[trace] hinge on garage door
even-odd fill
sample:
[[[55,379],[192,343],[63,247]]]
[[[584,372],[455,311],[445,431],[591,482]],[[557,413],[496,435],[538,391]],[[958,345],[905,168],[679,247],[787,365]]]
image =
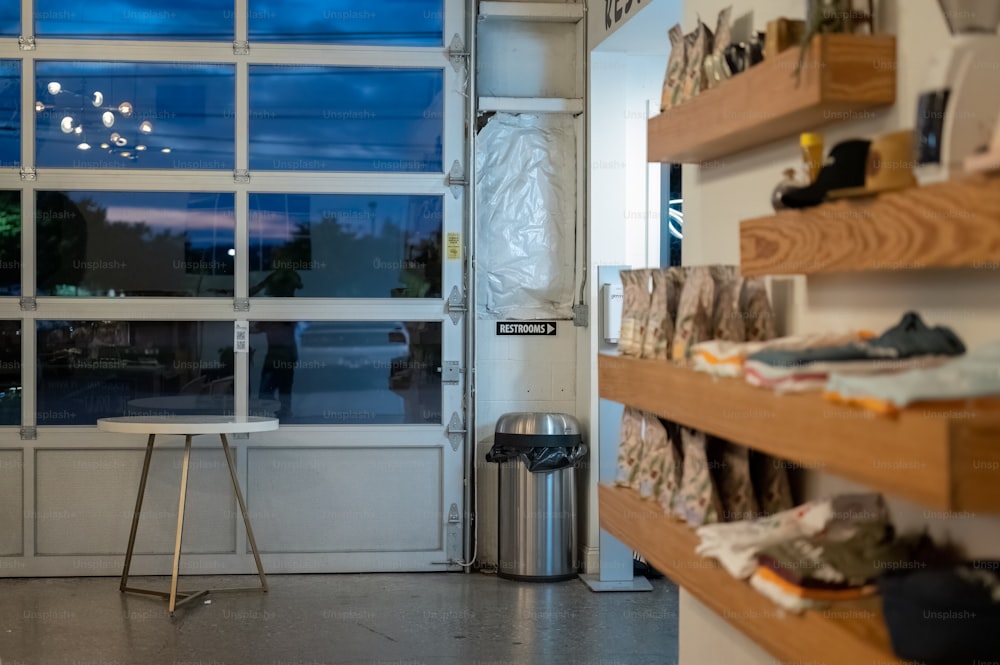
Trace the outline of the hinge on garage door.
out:
[[[470,52],[466,49],[463,41],[460,36],[456,33],[448,47],[448,57],[456,73],[461,73],[466,66],[466,61],[470,56]]]
[[[445,304],[446,310],[454,324],[458,324],[464,314],[467,313],[467,305],[464,297],[456,285],[453,288]]]
[[[460,196],[464,187],[468,184],[464,169],[459,161],[455,160],[449,172],[446,177],[446,185],[450,188],[454,198],[458,199]]]
[[[457,503],[452,503],[449,509],[446,527],[446,549],[447,561],[436,561],[431,563],[439,565],[461,565],[462,553],[462,545],[461,516]]]
[[[37,428],[33,426],[26,426],[20,428],[20,440],[37,440]]]
[[[458,412],[454,412],[449,422],[446,432],[447,437],[454,451],[458,451],[463,441],[467,431],[461,417]]]
[[[438,371],[441,375],[441,384],[454,385],[460,383],[460,376],[464,371],[461,367],[459,361],[442,361],[442,366],[437,368]]]
[[[461,560],[462,556],[461,519],[459,509],[456,503],[452,503],[450,507],[448,517],[446,545],[449,564],[453,564]]]

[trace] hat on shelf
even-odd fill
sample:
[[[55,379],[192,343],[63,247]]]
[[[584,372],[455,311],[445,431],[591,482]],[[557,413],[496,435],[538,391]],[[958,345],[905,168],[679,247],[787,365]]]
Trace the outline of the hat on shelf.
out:
[[[990,146],[984,152],[971,155],[966,158],[964,165],[966,172],[979,172],[1000,170],[1000,116],[998,116]]]
[[[914,130],[901,130],[882,135],[872,141],[867,154],[863,186],[831,190],[827,194],[827,198],[834,199],[867,196],[871,196],[884,192],[914,187],[917,183],[914,173],[915,164],[914,155]]]
[[[782,195],[781,200],[784,205],[790,208],[804,208],[820,205],[831,190],[861,187],[865,186],[865,178],[867,158],[871,141],[864,139],[851,139],[839,143],[833,147],[813,183],[804,187],[790,189]]]
[[[881,596],[883,612],[894,654],[901,659],[936,665],[948,665],[994,660],[1000,651],[1000,633],[995,629],[1000,622],[1000,560],[976,560],[943,565],[926,565],[918,568],[919,561],[912,562],[912,568],[886,570],[877,580]]]

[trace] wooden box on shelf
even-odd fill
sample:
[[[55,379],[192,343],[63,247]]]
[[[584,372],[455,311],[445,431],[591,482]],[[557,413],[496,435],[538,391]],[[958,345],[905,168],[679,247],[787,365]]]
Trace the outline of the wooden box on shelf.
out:
[[[896,91],[896,39],[890,35],[829,34],[816,36],[808,49],[798,78],[796,72],[800,48],[788,49],[769,61],[765,61],[676,107],[648,120],[648,162],[697,163],[731,154],[834,122],[861,118],[864,111],[894,104]]]
[[[1000,265],[1000,174],[973,176],[959,180],[890,192],[867,198],[831,202],[809,209],[782,211],[775,215],[745,220],[740,223],[741,272],[747,276],[778,274],[811,274],[856,271],[890,271],[935,268],[981,267],[995,269]]]

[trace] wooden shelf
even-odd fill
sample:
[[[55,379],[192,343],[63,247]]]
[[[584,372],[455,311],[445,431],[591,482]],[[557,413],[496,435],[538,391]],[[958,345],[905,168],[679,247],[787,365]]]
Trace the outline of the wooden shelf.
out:
[[[894,104],[896,91],[896,44],[894,35],[819,35],[814,41],[803,64],[800,82],[796,81],[795,71],[799,56],[799,47],[786,50],[772,60],[763,62],[678,106],[650,119],[648,123],[648,162],[694,163],[704,162],[817,128],[836,121],[874,117],[869,110]]]
[[[826,611],[812,611],[797,615],[786,613],[746,583],[733,578],[713,560],[700,557],[694,551],[699,539],[688,526],[664,514],[657,504],[642,499],[635,490],[599,485],[599,520],[601,527],[643,556],[651,565],[674,581],[781,662],[788,663],[814,663],[820,655],[822,661],[831,665],[856,665],[860,663],[901,664],[892,651],[877,599],[837,604]]]
[[[599,397],[631,406],[808,468],[834,473],[940,511],[963,511],[1000,512],[1000,411],[995,408],[926,410],[906,410],[897,418],[880,417],[858,409],[830,403],[815,393],[777,395],[770,390],[754,387],[739,379],[721,379],[665,362],[602,354],[598,358]]]
[[[955,181],[885,193],[875,197],[831,202],[809,209],[784,211],[772,216],[744,220],[740,225],[741,271],[745,275],[790,274],[812,274],[853,271],[882,271],[930,268],[980,267],[997,268],[1000,264],[1000,175],[979,175]]]
[[[583,18],[584,14],[584,5],[577,3],[536,2],[526,2],[487,0],[481,0],[478,13],[479,19],[514,20],[545,22],[579,23]]]

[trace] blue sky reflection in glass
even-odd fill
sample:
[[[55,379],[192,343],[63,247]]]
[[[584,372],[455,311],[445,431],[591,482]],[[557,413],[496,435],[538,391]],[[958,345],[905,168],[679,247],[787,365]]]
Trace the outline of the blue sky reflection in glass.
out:
[[[0,168],[18,168],[20,164],[21,115],[20,107],[21,87],[21,62],[16,60],[0,60]]]
[[[36,126],[36,160],[39,167],[110,169],[115,168],[135,168],[233,170],[235,163],[235,66],[230,64],[36,61],[35,117]]]
[[[362,4],[355,0],[248,0],[248,34],[250,42],[336,44],[345,45],[430,47],[443,45],[444,0],[368,0]],[[207,41],[233,41],[235,33],[235,8],[233,0],[136,0],[108,0],[83,6],[76,0],[35,0],[35,34],[39,36],[92,39]],[[7,0],[0,12],[0,34],[16,35],[21,34],[19,4],[15,0]]]
[[[234,40],[235,13],[233,0],[120,0],[106,0],[102,2],[82,4],[76,0],[35,0],[35,34],[44,37],[61,37],[95,39],[220,41]],[[0,26],[4,14],[0,9]]]
[[[365,3],[354,0],[249,0],[248,29],[250,42],[310,43],[379,46],[441,46],[443,42],[443,0],[369,0]]]
[[[348,171],[361,172],[442,172],[443,96],[443,69],[251,65],[249,70],[250,128],[249,164],[251,170]]]
[[[13,0],[7,0],[0,4],[0,35],[7,36],[17,36],[21,33],[20,26],[20,3]]]

